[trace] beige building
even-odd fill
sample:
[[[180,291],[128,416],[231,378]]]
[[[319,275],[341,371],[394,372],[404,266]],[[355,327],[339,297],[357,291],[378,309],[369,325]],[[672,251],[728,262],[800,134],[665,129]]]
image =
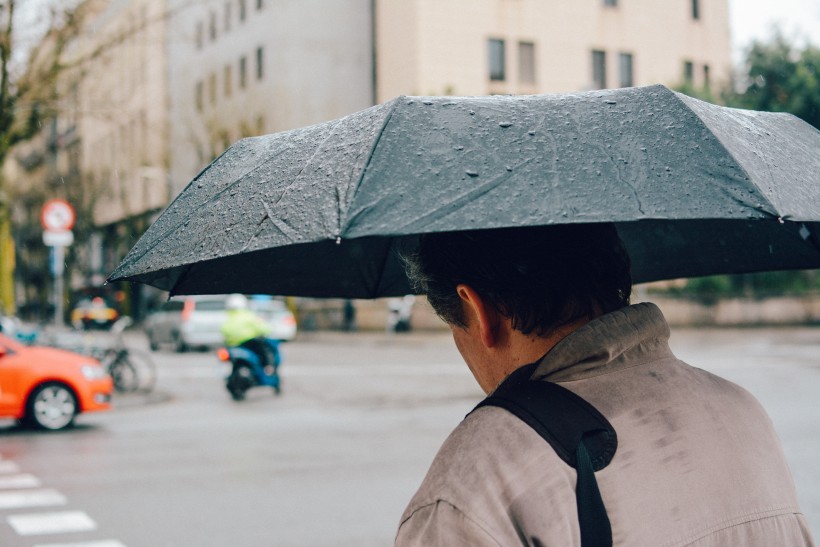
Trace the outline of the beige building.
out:
[[[377,95],[379,103],[400,94],[446,95],[522,94],[577,91],[601,88],[637,86],[661,83],[672,86],[688,80],[697,87],[723,84],[728,80],[731,70],[728,0],[378,0],[377,5]]]
[[[169,86],[171,113],[171,177],[175,191],[180,191],[203,167],[239,138],[286,130],[336,118],[372,105],[374,101],[372,11],[371,0],[208,0],[198,2],[171,0],[172,14],[167,54],[170,67]]]
[[[76,130],[80,141],[79,162],[86,193],[93,197],[90,203],[95,227],[111,226],[123,220],[151,214],[164,207],[172,196],[167,175],[170,156],[167,59],[164,47],[167,31],[166,5],[162,0],[113,0],[66,54],[68,66],[74,66],[71,99],[76,105]]]

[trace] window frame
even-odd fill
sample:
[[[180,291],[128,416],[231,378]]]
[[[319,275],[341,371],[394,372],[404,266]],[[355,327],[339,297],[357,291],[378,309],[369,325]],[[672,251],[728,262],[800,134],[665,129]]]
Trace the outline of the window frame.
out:
[[[618,78],[619,87],[634,87],[634,55],[629,52],[619,52]],[[625,72],[628,67],[628,70]]]
[[[527,85],[533,85],[537,83],[537,68],[536,46],[534,41],[524,40],[518,41],[518,77],[519,83]],[[525,79],[525,75],[530,76]],[[525,57],[527,61],[525,64]]]
[[[592,83],[595,89],[607,89],[607,74],[606,51],[601,49],[591,49],[592,79]]]
[[[497,38],[488,38],[487,42],[488,46],[488,76],[490,81],[495,82],[502,82],[506,81],[506,49],[505,40]],[[495,62],[497,62],[497,67]]]

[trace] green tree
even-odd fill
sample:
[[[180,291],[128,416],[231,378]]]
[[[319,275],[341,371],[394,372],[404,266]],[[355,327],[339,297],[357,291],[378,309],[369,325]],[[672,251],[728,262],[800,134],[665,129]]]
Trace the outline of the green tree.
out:
[[[741,107],[755,110],[791,113],[820,129],[820,48],[810,44],[801,49],[797,49],[788,42],[780,32],[776,32],[771,42],[754,42],[746,55],[744,74],[745,86],[742,92],[734,94],[732,102]]]
[[[787,112],[797,116],[814,126],[820,128],[820,48],[810,43],[799,49],[792,44],[776,29],[769,41],[755,41],[749,46],[739,71],[733,78],[733,82],[722,88],[696,87],[689,82],[684,82],[674,86],[675,90],[711,103],[760,111]]]

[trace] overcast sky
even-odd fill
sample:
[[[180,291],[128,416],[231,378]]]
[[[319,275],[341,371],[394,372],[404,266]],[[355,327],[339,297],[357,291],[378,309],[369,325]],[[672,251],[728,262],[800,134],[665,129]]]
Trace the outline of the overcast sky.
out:
[[[816,46],[820,46],[820,0],[729,0],[730,8],[730,27],[732,35],[733,53],[733,61],[738,62],[743,51],[754,39],[767,39],[771,34],[772,24],[779,23],[786,36],[799,45],[804,45],[807,40]]]

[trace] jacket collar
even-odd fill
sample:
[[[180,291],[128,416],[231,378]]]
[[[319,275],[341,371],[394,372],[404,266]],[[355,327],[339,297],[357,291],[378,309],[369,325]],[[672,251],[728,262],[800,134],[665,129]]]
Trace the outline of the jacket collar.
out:
[[[570,334],[553,347],[538,363],[532,378],[557,382],[578,380],[642,364],[650,361],[673,356],[668,344],[670,330],[659,308],[652,303],[639,303],[598,317]]]

